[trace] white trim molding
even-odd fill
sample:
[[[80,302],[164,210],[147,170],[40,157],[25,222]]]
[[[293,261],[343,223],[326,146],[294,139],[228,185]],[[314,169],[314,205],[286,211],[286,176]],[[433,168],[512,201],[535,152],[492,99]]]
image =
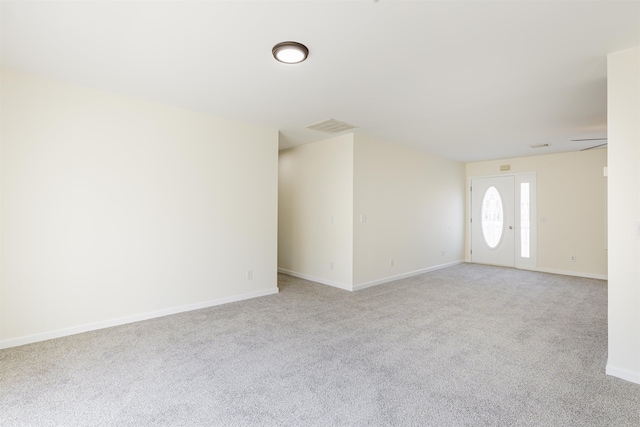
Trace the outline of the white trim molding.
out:
[[[346,284],[338,282],[331,281],[326,279],[316,277],[302,273],[297,272],[281,268],[278,268],[278,273],[284,274],[295,277],[323,284],[345,290],[350,291],[354,290],[350,284]]]
[[[410,272],[392,276],[390,276],[372,281],[359,284],[353,286],[353,290],[355,291],[386,283],[422,274],[429,272],[446,268],[456,265],[461,264],[465,262],[463,259],[426,268]]]
[[[571,276],[587,278],[604,280],[608,280],[608,276],[606,275],[597,274],[581,272],[570,271],[551,269],[543,268],[531,269],[534,271],[555,274]]]
[[[606,370],[606,374],[612,376],[620,378],[624,380],[638,384],[640,384],[640,373],[636,372],[633,372],[611,366],[607,361]]]
[[[38,334],[4,340],[0,341],[0,349],[4,349],[48,340],[82,333],[127,324],[166,316],[225,304],[279,293],[279,289],[276,287],[269,289],[243,294],[197,303],[168,308],[155,311],[118,318],[87,324],[66,328]]]
[[[434,266],[410,272],[392,276],[390,276],[380,279],[355,285],[351,285],[332,281],[281,268],[278,268],[278,272],[284,274],[327,285],[349,291],[356,291],[382,284],[418,275],[464,263],[464,260],[459,260],[448,263]]]

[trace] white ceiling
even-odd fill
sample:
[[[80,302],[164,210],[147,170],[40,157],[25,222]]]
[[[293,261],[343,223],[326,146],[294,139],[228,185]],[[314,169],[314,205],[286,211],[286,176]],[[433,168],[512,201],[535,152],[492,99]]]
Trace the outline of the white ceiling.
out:
[[[576,150],[590,146],[570,139],[606,137],[606,54],[640,45],[640,1],[383,1],[241,2],[8,2],[1,2],[1,60],[4,67],[281,130],[281,149],[329,137],[304,127],[331,118],[359,126],[358,132],[462,162]],[[271,58],[271,46],[286,39],[305,43],[311,52],[307,62],[297,65],[284,65]],[[550,148],[534,150],[528,146],[548,142]]]

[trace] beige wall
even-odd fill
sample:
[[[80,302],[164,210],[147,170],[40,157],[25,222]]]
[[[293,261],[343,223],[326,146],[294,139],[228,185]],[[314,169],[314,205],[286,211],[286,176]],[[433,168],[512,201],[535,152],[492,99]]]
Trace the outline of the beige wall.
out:
[[[608,314],[609,338],[607,374],[617,376],[640,384],[640,47],[608,55],[608,132],[609,148],[608,152],[609,188],[609,275]]]
[[[606,179],[603,174],[603,169],[607,164],[607,149],[594,149],[593,150],[470,163],[466,165],[467,180],[478,176],[536,172],[537,194],[537,270],[599,278],[607,278],[606,221]],[[511,169],[507,172],[500,172],[500,165],[510,165]],[[465,254],[469,253],[468,238]],[[572,255],[576,257],[576,262],[571,261]]]
[[[279,172],[278,267],[283,272],[345,289],[352,290],[353,232],[353,134],[349,134],[281,151],[279,158]]]
[[[461,163],[437,158],[424,153],[357,134],[347,134],[339,137],[280,151],[279,213],[279,268],[283,272],[349,290],[355,290],[461,262],[463,258],[464,220],[464,167]],[[361,222],[362,214],[367,220]]]
[[[459,262],[463,259],[464,211],[464,164],[457,162],[438,158],[425,153],[368,137],[356,133],[354,152],[354,288],[356,289]],[[366,222],[361,222],[361,215],[366,215]]]
[[[9,346],[248,297],[276,292],[277,222],[277,131],[228,121],[207,115],[7,71],[2,74],[1,220],[0,345]],[[253,280],[247,280],[247,270],[253,270]]]

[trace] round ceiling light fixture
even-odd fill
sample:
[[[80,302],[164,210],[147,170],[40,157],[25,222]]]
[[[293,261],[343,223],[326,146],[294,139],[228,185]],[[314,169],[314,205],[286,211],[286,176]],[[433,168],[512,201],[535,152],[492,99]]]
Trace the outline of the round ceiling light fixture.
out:
[[[273,47],[272,52],[274,58],[280,62],[288,64],[294,64],[302,62],[308,57],[309,51],[307,47],[300,43],[291,41],[286,41],[277,44]]]

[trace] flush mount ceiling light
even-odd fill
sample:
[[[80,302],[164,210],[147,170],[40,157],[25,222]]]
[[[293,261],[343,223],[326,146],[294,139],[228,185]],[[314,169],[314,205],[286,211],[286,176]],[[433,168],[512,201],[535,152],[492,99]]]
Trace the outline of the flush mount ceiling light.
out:
[[[272,50],[273,57],[280,62],[288,64],[294,64],[302,62],[306,59],[309,53],[308,48],[299,42],[287,41],[276,44]]]

